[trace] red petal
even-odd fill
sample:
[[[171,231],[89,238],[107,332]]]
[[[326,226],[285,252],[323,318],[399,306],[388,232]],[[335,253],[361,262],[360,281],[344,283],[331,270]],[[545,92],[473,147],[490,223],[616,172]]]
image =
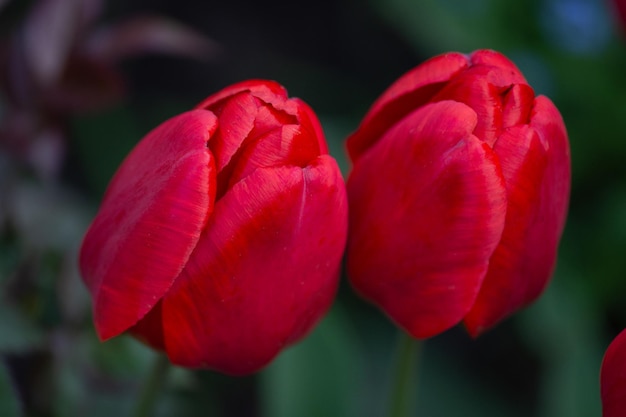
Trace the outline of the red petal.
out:
[[[129,330],[135,337],[157,350],[161,351],[165,351],[165,346],[163,330],[162,313],[162,298],[149,312],[132,327]]]
[[[231,85],[208,97],[195,107],[199,109],[209,109],[215,112],[215,107],[220,105],[221,101],[242,92],[248,92],[266,102],[271,103],[279,101],[285,101],[287,98],[287,93],[284,87],[274,81],[260,80],[249,80]]]
[[[262,136],[247,141],[245,149],[238,155],[237,163],[230,178],[230,187],[259,168],[288,165],[303,167],[309,164],[319,153],[317,138],[302,134],[300,126],[296,125],[286,125],[273,130]]]
[[[314,111],[304,102],[296,98],[292,99],[292,101],[297,103],[298,107],[298,118],[302,134],[311,138],[316,138],[319,151],[318,154],[328,154],[328,147],[322,127]]]
[[[529,123],[530,115],[535,102],[533,89],[526,84],[515,84],[506,94],[503,98],[503,114],[502,127],[506,129],[517,125]]]
[[[506,202],[504,183],[495,155],[488,146],[471,134],[476,124],[476,113],[464,104],[449,101],[426,105],[408,116],[382,137],[380,141],[358,160],[348,182],[350,209],[350,237],[348,247],[348,272],[355,289],[378,305],[400,325],[416,337],[423,338],[435,335],[458,323],[471,308],[487,270],[489,260],[500,239],[504,225]]]
[[[611,11],[615,12],[610,14],[615,17],[616,21],[620,26],[622,31],[626,30],[626,0],[613,0],[611,3]]]
[[[548,282],[555,266],[558,244],[565,223],[571,178],[569,146],[565,129],[561,116],[550,100],[540,95],[536,100],[531,116],[531,125],[542,145],[532,145],[527,141],[527,145],[499,140],[496,144],[496,151],[500,157],[510,199],[509,207],[513,214],[507,219],[502,246],[496,252],[492,261],[494,267],[490,271],[475,307],[466,320],[468,331],[474,335],[491,326],[511,312],[526,305],[538,297]],[[513,161],[517,159],[514,155],[525,148],[529,150],[527,166],[517,174],[511,169],[516,165],[505,160]]]
[[[465,55],[457,53],[450,53],[435,57],[414,68],[401,77],[380,96],[370,109],[360,125],[358,130],[347,139],[347,146],[350,158],[354,161],[369,148],[392,126],[415,109],[429,101],[445,83],[470,65],[468,59]]]
[[[546,241],[543,236],[533,236],[533,244],[543,245],[555,252],[565,224],[568,206],[571,182],[571,158],[568,137],[563,120],[559,112],[552,102],[546,96],[537,96],[531,115],[530,124],[538,133],[548,150],[548,166],[545,180],[542,186],[540,199],[542,203],[541,211],[545,218],[546,228],[551,230]],[[552,270],[555,256],[548,250],[543,256],[538,252],[536,261],[540,264],[549,263],[543,267]],[[537,293],[542,289],[537,288]]]
[[[339,267],[346,239],[347,212],[345,191],[336,162],[327,156],[321,156],[311,168],[283,167],[272,169],[259,169],[234,186],[217,203],[209,224],[187,266],[162,303],[167,353],[173,363],[190,367],[207,367],[231,374],[243,374],[255,371],[266,364],[285,346],[303,336],[327,309],[331,302],[337,286]]]
[[[257,136],[265,134],[270,131],[289,124],[297,124],[297,118],[294,114],[290,114],[274,107],[271,105],[258,99],[259,105],[259,110],[255,120],[254,130],[251,136]]]
[[[215,158],[218,173],[221,173],[241,147],[253,128],[259,107],[255,99],[249,92],[244,91],[236,94],[229,100],[224,102],[222,107],[215,113],[219,118],[219,127],[215,135],[212,136],[209,145],[212,153]]]
[[[478,122],[474,134],[492,147],[502,127],[502,97],[503,89],[489,82],[488,75],[490,68],[484,67],[472,67],[457,76],[446,85],[436,96],[433,101],[449,100],[453,100],[464,103],[471,107],[478,114]]]
[[[511,110],[510,105],[505,107],[505,100],[510,89],[520,82],[524,82],[523,77],[518,73],[513,73],[510,69],[483,65],[476,65],[466,70],[456,76],[434,97],[432,101],[449,100],[455,100],[466,104],[475,110],[478,115],[478,123],[474,133],[478,137],[492,146],[502,131],[504,123],[503,109]],[[531,89],[530,99],[534,97]],[[531,100],[528,105],[532,104]]]
[[[228,187],[259,167],[268,167],[288,164],[303,167],[319,155],[321,143],[325,145],[323,136],[314,136],[322,133],[314,114],[300,101],[281,102],[282,98],[273,97],[276,106],[255,97],[250,91],[242,91],[210,107],[217,112],[219,119],[219,128],[209,142],[209,146],[215,157],[218,171],[218,198],[228,189]],[[299,125],[298,116],[303,116],[303,125]]]
[[[97,331],[101,339],[107,339],[120,333],[132,326],[152,308],[169,288],[181,271],[197,242],[201,231],[212,209],[215,190],[215,173],[214,162],[207,148],[207,142],[216,127],[216,118],[212,113],[200,110],[186,113],[169,120],[152,131],[136,146],[123,163],[110,183],[99,212],[87,233],[81,249],[80,264],[82,275],[94,298],[94,313]]]
[[[308,106],[300,109],[299,116],[303,116],[303,124],[299,124],[299,119],[264,103],[259,109],[254,122],[254,128],[239,151],[234,165],[231,170],[229,183],[231,186],[258,168],[288,165],[305,167],[321,153],[320,144],[325,145],[323,133],[313,112],[307,114]],[[301,101],[295,101],[300,106],[305,106]]]
[[[548,159],[547,151],[535,130],[528,126],[519,126],[505,131],[496,142],[494,149],[499,158],[506,184],[508,205],[504,230],[501,241],[491,259],[488,272],[475,304],[465,319],[465,324],[470,334],[476,336],[486,329],[491,327],[527,302],[529,288],[534,288],[538,286],[542,287],[549,277],[544,270],[539,276],[537,268],[528,260],[537,249],[527,243],[530,232],[544,235],[550,232],[542,222],[541,212],[540,191],[545,176]]]
[[[600,375],[601,397],[603,410],[602,417],[623,417],[626,412],[626,329],[615,338],[609,346],[603,359]]]
[[[499,68],[503,70],[501,74],[505,77],[502,84],[527,84],[527,82],[516,65],[505,56],[497,51],[485,49],[486,50],[479,50],[475,51],[470,55],[471,65],[474,66],[490,66]],[[496,83],[495,80],[491,80]]]

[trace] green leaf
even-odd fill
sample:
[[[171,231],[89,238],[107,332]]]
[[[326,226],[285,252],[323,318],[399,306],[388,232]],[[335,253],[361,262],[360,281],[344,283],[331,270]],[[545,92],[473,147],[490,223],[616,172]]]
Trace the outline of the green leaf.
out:
[[[128,107],[120,106],[108,111],[77,119],[73,123],[72,128],[75,141],[72,146],[78,157],[86,176],[87,184],[95,191],[97,196],[101,196],[115,171],[129,151],[142,137],[137,126],[137,121]]]
[[[419,50],[431,55],[449,51],[469,52],[478,49],[488,48],[503,50],[518,46],[536,38],[536,28],[527,24],[534,21],[533,16],[534,9],[524,2],[515,3],[492,0],[373,0],[373,5],[386,20]]]
[[[537,302],[520,314],[520,322],[524,337],[540,356],[546,368],[541,383],[541,416],[560,416],[581,417],[601,414],[599,374],[604,348],[609,344],[601,330],[599,315],[595,305],[587,296],[587,289],[574,278],[578,272],[559,265],[554,281]],[[567,278],[567,283],[561,280]]]
[[[260,375],[263,413],[267,417],[281,417],[356,416],[359,402],[358,389],[362,380],[359,352],[352,330],[340,309],[336,305],[333,310],[305,340],[284,352]]]
[[[0,304],[0,317],[3,317],[0,321],[0,352],[5,353],[22,353],[36,349],[42,346],[44,339],[43,331],[37,327],[23,315],[21,311],[8,303],[4,302]]]

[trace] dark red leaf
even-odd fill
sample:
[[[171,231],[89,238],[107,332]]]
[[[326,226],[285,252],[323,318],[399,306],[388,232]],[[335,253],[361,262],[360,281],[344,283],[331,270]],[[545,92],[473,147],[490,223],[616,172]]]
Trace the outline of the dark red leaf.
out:
[[[84,46],[85,50],[89,55],[108,62],[115,62],[122,59],[148,53],[155,53],[184,56],[197,59],[206,60],[214,58],[219,49],[218,44],[206,36],[184,25],[163,17],[153,16],[143,16],[121,22],[111,26],[103,27],[92,33]]]

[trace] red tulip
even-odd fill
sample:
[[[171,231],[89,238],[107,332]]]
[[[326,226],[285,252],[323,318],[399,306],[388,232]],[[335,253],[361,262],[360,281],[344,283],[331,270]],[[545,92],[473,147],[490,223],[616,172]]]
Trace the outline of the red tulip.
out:
[[[372,106],[356,132],[348,138],[347,147],[354,166],[348,180],[350,215],[347,267],[349,277],[357,291],[377,305],[397,323],[416,338],[426,338],[437,334],[462,321],[474,337],[533,300],[541,293],[553,271],[558,244],[564,225],[570,185],[569,145],[562,118],[551,101],[535,94],[515,65],[498,52],[482,50],[467,56],[455,52],[438,56],[413,69],[396,81]]]
[[[626,329],[617,336],[609,346],[605,354],[602,364],[600,377],[601,389],[601,397],[603,409],[602,417],[623,417],[626,413]]]
[[[626,33],[626,0],[613,0],[612,2],[613,6],[613,10],[616,14],[615,18],[617,23],[622,31]]]
[[[328,154],[321,128],[312,110],[300,100],[288,98],[282,86],[270,81],[248,81],[231,86],[206,99],[196,109],[172,118],[149,133],[130,153],[111,181],[99,211],[85,237],[80,254],[81,273],[94,299],[94,320],[99,338],[105,340],[127,331],[167,354],[172,363],[193,368],[210,368],[235,375],[254,372],[269,362],[281,349],[304,336],[329,307],[334,296],[347,233],[347,209],[345,189],[337,164]]]

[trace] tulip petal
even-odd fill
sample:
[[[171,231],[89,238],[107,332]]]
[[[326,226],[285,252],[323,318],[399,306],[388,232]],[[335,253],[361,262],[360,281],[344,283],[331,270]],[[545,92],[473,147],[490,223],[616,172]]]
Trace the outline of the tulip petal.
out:
[[[548,282],[555,265],[558,245],[564,226],[569,198],[570,170],[570,154],[566,131],[560,114],[548,98],[541,96],[536,99],[531,113],[530,128],[536,135],[527,132],[528,135],[503,135],[496,144],[495,150],[500,158],[507,187],[510,216],[507,212],[507,222],[500,247],[496,250],[489,272],[475,306],[464,322],[470,334],[476,336],[512,312],[528,304],[539,296]],[[523,160],[520,150],[527,152]],[[519,133],[526,128],[518,128]]]
[[[458,102],[445,101],[426,105],[412,113],[396,125],[357,161],[348,181],[350,208],[350,234],[348,246],[348,275],[356,290],[382,308],[388,315],[416,338],[426,338],[441,332],[461,321],[473,304],[488,267],[489,260],[501,237],[506,211],[506,198],[503,178],[495,155],[489,147],[472,134],[477,122],[476,114],[470,107]]]
[[[526,125],[510,128],[502,134],[495,144],[494,150],[499,159],[506,184],[508,204],[504,231],[501,240],[492,257],[486,277],[476,301],[464,322],[469,333],[475,337],[527,303],[529,289],[538,286],[532,282],[540,281],[542,285],[548,280],[551,270],[542,271],[539,276],[536,266],[529,261],[530,253],[545,249],[542,244],[540,248],[528,244],[527,240],[531,232],[538,229],[548,232],[542,223],[543,219],[541,211],[540,191],[545,175],[548,161],[547,150],[534,129]]]
[[[434,101],[447,100],[455,100],[468,105],[478,114],[478,123],[474,133],[478,137],[485,141],[489,146],[493,146],[502,126],[502,105],[501,101],[503,89],[495,86],[487,81],[485,77],[486,67],[474,67],[460,74],[448,83],[444,89],[440,91],[434,99]]]
[[[447,53],[433,58],[414,68],[402,76],[383,93],[372,106],[361,123],[358,130],[347,139],[347,147],[350,158],[354,161],[369,148],[391,127],[415,109],[425,104],[451,79],[469,66],[469,60],[465,55],[457,53]]]
[[[258,110],[258,106],[254,97],[248,92],[240,92],[230,100],[217,109],[209,109],[219,117],[219,128],[209,141],[209,146],[214,157],[218,175],[221,175],[225,168],[231,161],[253,129]]]
[[[556,251],[560,237],[564,229],[569,201],[571,178],[571,158],[568,138],[565,126],[561,115],[550,99],[544,96],[537,96],[531,115],[530,124],[538,133],[548,150],[548,164],[546,177],[541,190],[542,211],[546,217],[545,221],[550,231],[547,241],[541,236],[534,236],[531,244],[541,244],[552,249],[552,253]],[[532,261],[537,262],[545,268],[552,269],[553,265],[546,265],[545,259],[548,264],[553,263],[551,251],[547,250],[542,253],[537,253],[537,258]]]
[[[319,122],[310,108],[301,101],[288,99],[283,88],[275,83],[256,80],[238,84],[229,89],[228,101],[223,98],[223,92],[219,93],[216,99],[207,99],[201,105],[212,111],[219,117],[220,125],[209,144],[215,158],[218,172],[218,198],[222,196],[230,186],[258,167],[267,167],[282,163],[304,166],[322,152],[327,154],[327,148]],[[281,87],[279,92],[274,91],[277,87]]]
[[[303,132],[302,126],[292,124],[281,126],[259,137],[249,140],[239,157],[230,179],[230,187],[257,169],[276,166],[289,165],[305,167],[320,154],[318,145],[317,138],[309,135],[309,132]]]
[[[487,49],[484,49],[475,51],[470,54],[471,66],[484,66],[495,67],[504,71],[499,74],[504,74],[505,80],[502,84],[508,84],[512,83],[517,84],[527,84],[527,82],[516,65],[504,55],[496,51]]]
[[[208,97],[196,106],[197,109],[204,109],[215,110],[215,107],[220,107],[220,102],[233,96],[243,92],[249,92],[254,96],[259,98],[266,102],[271,103],[283,101],[287,100],[287,92],[283,86],[273,81],[261,80],[247,80],[229,86]]]
[[[161,351],[165,351],[165,346],[162,319],[162,298],[149,312],[132,327],[128,331],[134,335],[138,339],[155,349]]]
[[[515,84],[507,92],[503,98],[503,112],[502,128],[506,129],[521,124],[526,124],[529,122],[531,113],[535,102],[533,89],[526,84]]]
[[[467,69],[455,77],[434,97],[432,101],[453,100],[468,104],[478,115],[478,123],[474,134],[492,146],[500,135],[504,126],[504,120],[503,109],[508,107],[505,104],[507,94],[514,85],[525,81],[520,74],[504,68],[481,65],[477,65]]]
[[[603,358],[600,374],[600,386],[602,405],[602,417],[623,417],[626,410],[626,330],[624,330],[611,342]]]
[[[298,104],[298,118],[301,131],[304,137],[316,138],[319,151],[318,154],[328,154],[329,152],[322,127],[317,117],[314,112],[304,101],[295,98],[291,100]]]
[[[182,270],[195,246],[212,209],[215,192],[215,169],[213,160],[207,148],[207,141],[218,125],[213,113],[197,109],[171,119],[148,134],[127,157],[109,185],[99,212],[85,237],[80,255],[80,268],[85,281],[94,298],[94,318],[99,337],[105,340],[127,330],[152,309],[169,288]]]
[[[242,374],[255,371],[267,363],[286,345],[303,336],[329,306],[336,291],[340,262],[346,240],[347,204],[338,167],[331,157],[324,155],[315,160],[313,165],[305,168],[295,167],[260,168],[233,186],[216,205],[213,215],[185,269],[163,300],[163,321],[166,350],[171,361],[182,366],[211,368],[230,374]]]

